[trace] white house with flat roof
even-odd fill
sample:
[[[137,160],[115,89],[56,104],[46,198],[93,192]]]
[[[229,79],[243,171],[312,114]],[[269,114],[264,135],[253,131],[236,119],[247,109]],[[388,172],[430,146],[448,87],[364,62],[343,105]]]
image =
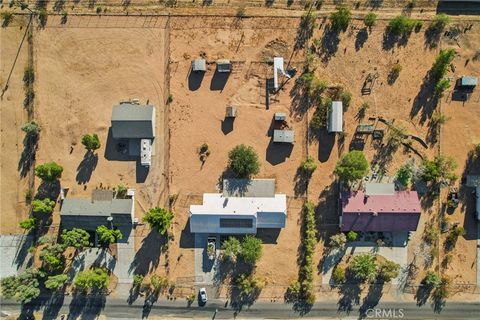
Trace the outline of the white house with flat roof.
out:
[[[259,228],[284,228],[286,223],[286,194],[274,194],[275,180],[271,179],[248,180],[232,179],[226,179],[224,182],[224,189],[223,193],[205,193],[203,196],[203,205],[190,205],[190,232],[195,233],[226,234],[255,234]],[[225,187],[230,189],[225,191]]]

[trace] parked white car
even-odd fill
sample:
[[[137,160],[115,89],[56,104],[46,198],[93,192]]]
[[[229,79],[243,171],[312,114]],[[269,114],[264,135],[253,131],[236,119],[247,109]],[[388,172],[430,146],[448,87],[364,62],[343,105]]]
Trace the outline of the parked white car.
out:
[[[205,288],[200,288],[199,293],[199,298],[201,303],[205,304],[207,301],[208,300],[206,290]]]

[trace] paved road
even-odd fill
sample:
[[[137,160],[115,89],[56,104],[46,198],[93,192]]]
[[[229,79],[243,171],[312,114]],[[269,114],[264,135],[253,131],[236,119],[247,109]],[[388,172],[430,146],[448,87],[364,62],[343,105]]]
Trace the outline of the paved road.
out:
[[[131,305],[120,299],[109,299],[105,306],[100,299],[87,302],[78,302],[71,305],[72,297],[65,297],[62,308],[55,307],[54,312],[50,309],[43,319],[55,319],[63,314],[70,314],[69,319],[81,318],[86,319],[94,319],[100,313],[110,319],[141,319],[145,317],[153,318],[157,316],[163,317],[188,318],[207,318],[212,319],[215,313],[215,319],[227,319],[234,318],[234,310],[225,307],[225,301],[216,300],[208,303],[203,308],[195,304],[188,308],[185,301],[157,301],[149,308],[144,306],[143,301],[137,301]],[[440,313],[436,313],[429,304],[419,307],[413,302],[391,302],[381,303],[366,312],[365,318],[372,319],[478,319],[480,312],[480,301],[475,303],[448,302]],[[293,311],[291,304],[259,302],[237,313],[237,318],[252,318],[287,319],[304,317],[327,318],[346,318],[359,319],[359,307],[355,306],[350,313],[338,313],[338,306],[336,302],[317,302],[310,311],[304,315]],[[14,314],[20,312],[20,305],[12,301],[2,301],[2,311]]]

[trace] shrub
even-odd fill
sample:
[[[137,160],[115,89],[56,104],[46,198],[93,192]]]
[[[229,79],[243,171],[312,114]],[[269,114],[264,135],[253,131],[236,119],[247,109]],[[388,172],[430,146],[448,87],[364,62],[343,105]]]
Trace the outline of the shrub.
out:
[[[338,161],[334,172],[338,175],[341,180],[348,182],[354,181],[360,179],[364,177],[368,174],[369,170],[369,165],[367,161],[363,152],[356,150],[349,152],[345,155]]]
[[[419,21],[414,19],[411,19],[404,15],[399,15],[389,21],[388,27],[387,27],[390,32],[395,35],[405,35],[411,33],[413,30],[417,25]]]
[[[365,26],[371,28],[376,24],[377,14],[376,14],[373,12],[369,12],[364,18],[364,22]]]
[[[28,232],[34,228],[35,228],[36,224],[36,219],[34,218],[27,218],[26,220],[20,221],[19,226],[23,229]]]
[[[427,182],[433,181],[434,182],[449,183],[457,178],[454,172],[457,166],[456,161],[451,157],[443,155],[439,155],[434,158],[434,160],[425,160],[423,163],[423,168],[422,179]]]
[[[244,18],[246,15],[245,10],[245,6],[241,6],[237,9],[236,16],[238,18]]]
[[[223,241],[222,245],[223,253],[223,257],[229,259],[233,262],[235,262],[239,254],[241,254],[242,247],[240,242],[237,238],[230,236],[227,240]]]
[[[437,111],[438,112],[434,112],[432,116],[432,123],[435,125],[442,125],[446,123],[449,119],[445,114]]]
[[[170,227],[173,219],[174,218],[174,214],[166,209],[157,207],[154,207],[147,212],[144,217],[143,220],[149,224],[152,229],[155,229],[163,235],[165,235]]]
[[[443,276],[441,279],[440,284],[436,289],[433,294],[434,299],[444,299],[449,297],[451,293],[450,294],[451,288],[451,278],[447,276]]]
[[[135,287],[139,287],[142,283],[144,279],[144,276],[140,274],[134,274],[133,277],[133,283]]]
[[[26,66],[24,70],[24,72],[23,81],[25,85],[29,85],[33,83],[35,78],[34,73],[33,67],[29,66]]]
[[[317,239],[316,238],[317,231],[316,227],[315,214],[315,208],[313,202],[307,201],[304,206],[303,210],[302,210],[304,222],[304,233],[302,239],[302,245],[303,257],[301,261],[301,265],[299,274],[299,278],[301,285],[301,296],[305,298],[313,287],[313,276],[314,272],[313,259],[314,252]]]
[[[78,228],[73,228],[72,230],[68,230],[64,229],[62,232],[61,236],[61,240],[64,245],[68,247],[73,247],[78,250],[79,249],[81,249],[90,245],[90,234],[86,231],[82,229]]]
[[[38,12],[38,16],[39,22],[40,27],[44,27],[46,25],[48,17],[48,13],[45,8],[43,8]]]
[[[87,134],[83,136],[81,142],[85,147],[88,151],[93,151],[99,149],[101,145],[97,134],[91,134],[93,135]]]
[[[117,187],[116,192],[116,198],[121,199],[125,199],[127,195],[128,188],[124,185],[123,184],[119,184]]]
[[[441,278],[435,273],[431,271],[428,271],[423,281],[426,286],[430,288],[437,288],[440,286],[441,282]]]
[[[390,126],[389,129],[387,139],[387,144],[390,148],[395,149],[397,148],[404,142],[407,135],[406,130],[405,128],[400,126],[396,127],[394,126]]]
[[[452,247],[454,247],[459,237],[465,235],[466,233],[463,227],[459,226],[456,226],[450,231],[446,239],[448,245]]]
[[[363,281],[372,281],[377,276],[377,272],[376,257],[369,253],[359,254],[354,256],[348,268],[352,273],[356,279]]]
[[[424,236],[424,240],[429,244],[433,244],[436,240],[438,237],[440,233],[439,229],[433,225],[429,225],[426,229],[425,227]]]
[[[346,237],[348,241],[356,241],[358,237],[358,233],[352,230],[347,233]]]
[[[33,198],[33,190],[30,188],[26,190],[25,195],[25,201],[27,204],[31,204],[31,202]]]
[[[237,287],[240,291],[241,294],[245,296],[254,296],[256,295],[264,288],[265,284],[265,280],[257,278],[253,276],[247,276],[243,274],[235,281]]]
[[[50,198],[46,198],[42,200],[36,199],[32,201],[32,211],[36,213],[45,214],[51,214],[53,211],[55,205],[55,201],[48,199]]]
[[[157,275],[153,275],[151,278],[151,284],[153,288],[154,292],[158,293],[159,292],[164,289],[168,286],[168,279],[165,277]]]
[[[121,239],[122,239],[123,235],[119,229],[111,229],[105,226],[105,225],[101,225],[97,227],[96,231],[99,237],[99,241],[104,244],[109,245],[114,243]]]
[[[396,173],[396,180],[403,185],[403,186],[408,187],[413,177],[413,167],[410,163],[406,163],[400,167]]]
[[[67,11],[63,11],[61,17],[61,23],[64,24],[67,22],[68,17],[68,13]]]
[[[352,98],[352,94],[349,92],[346,91],[341,93],[340,97],[345,108],[349,108],[348,107],[350,104]]]
[[[17,301],[23,304],[26,304],[37,298],[40,294],[39,283],[38,278],[43,274],[37,269],[33,268],[29,268],[19,275],[6,277],[1,279],[2,294],[4,298],[8,299],[13,298]]]
[[[444,29],[448,24],[450,20],[449,16],[444,13],[439,13],[441,14],[437,14],[434,19],[430,26],[430,29],[440,32],[444,30]]]
[[[63,288],[68,278],[69,277],[65,274],[58,274],[60,275],[49,276],[45,282],[45,287],[48,289],[54,290],[58,290]]]
[[[392,261],[386,260],[388,261],[385,261],[380,264],[378,274],[379,272],[379,277],[385,281],[385,282],[389,282],[394,278],[398,277],[400,269],[400,265]]]
[[[448,70],[448,67],[453,60],[455,56],[456,52],[454,49],[442,49],[439,54],[436,58],[434,63],[431,69],[431,74],[433,78],[436,82],[440,81],[446,74]]]
[[[86,291],[93,289],[98,289],[96,290],[103,289],[108,287],[109,281],[109,276],[106,270],[102,268],[94,268],[84,271],[78,272],[74,279],[74,285],[80,289]]]
[[[338,30],[345,31],[347,28],[350,22],[351,18],[351,13],[349,9],[347,7],[343,6],[337,6],[337,11],[333,12],[330,16],[331,23],[333,29]]]
[[[310,119],[310,124],[309,124],[312,129],[317,130],[322,128],[326,126],[326,117],[327,117],[326,113],[321,107],[317,107],[313,115],[311,121]]]
[[[337,265],[333,271],[332,276],[333,281],[337,284],[341,284],[341,283],[345,282],[346,278],[346,272],[345,268],[341,267]]]
[[[347,239],[344,233],[340,233],[330,236],[329,246],[335,249],[340,249],[344,247],[346,243]]]
[[[250,146],[246,146],[242,144],[238,145],[231,150],[228,155],[229,157],[229,162],[228,166],[238,177],[243,178],[248,178],[253,175],[258,174],[260,169],[260,165],[257,154],[254,149]]]
[[[35,137],[39,135],[40,129],[39,125],[34,121],[33,120],[29,122],[24,124],[21,128],[21,130],[25,132],[28,137]]]
[[[445,91],[449,88],[450,88],[450,81],[447,79],[443,79],[439,81],[438,81],[435,86],[435,95],[439,97],[443,97]]]
[[[300,169],[304,172],[310,175],[317,169],[317,165],[315,162],[314,158],[310,156],[309,155],[306,159],[301,162]]]
[[[398,62],[394,64],[391,69],[391,74],[397,76],[398,76],[402,69],[402,65]]]
[[[60,178],[63,171],[63,167],[62,167],[55,162],[49,162],[40,165],[35,168],[35,175],[41,179],[45,181],[50,182]]]
[[[13,12],[9,11],[2,11],[0,14],[0,16],[2,19],[3,20],[2,27],[7,27],[10,23],[13,20],[14,16]]]
[[[196,298],[196,294],[194,293],[192,293],[188,295],[187,294],[186,299],[188,304],[190,305],[194,302]]]
[[[254,265],[260,258],[262,254],[262,240],[258,238],[254,237],[256,236],[247,235],[243,240],[241,246],[241,254],[243,261],[251,265]]]

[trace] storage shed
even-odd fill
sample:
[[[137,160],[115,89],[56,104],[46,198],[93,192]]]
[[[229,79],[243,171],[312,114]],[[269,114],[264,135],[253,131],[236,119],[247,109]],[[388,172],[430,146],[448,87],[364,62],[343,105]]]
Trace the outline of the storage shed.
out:
[[[219,59],[221,60],[217,60],[216,65],[217,63],[217,71],[220,73],[227,73],[231,72],[231,68],[232,69],[230,60],[226,59]]]
[[[329,133],[342,132],[343,130],[343,105],[341,101],[333,101],[332,104],[331,108],[328,113],[328,125],[327,123],[328,131]]]
[[[289,143],[293,144],[294,142],[294,131],[292,130],[274,130],[274,133],[273,142],[284,143]]]
[[[281,112],[277,112],[276,114],[275,112],[274,119],[276,121],[285,121],[287,116],[286,117],[286,113]]]
[[[237,115],[237,108],[233,106],[227,106],[226,109],[226,115],[224,115],[228,118],[235,118]]]
[[[462,76],[460,79],[459,84],[461,87],[468,88],[474,88],[476,87],[478,83],[478,79],[477,77],[469,76]]]
[[[199,58],[192,61],[191,67],[193,72],[205,72],[206,70],[206,60],[204,59]]]

